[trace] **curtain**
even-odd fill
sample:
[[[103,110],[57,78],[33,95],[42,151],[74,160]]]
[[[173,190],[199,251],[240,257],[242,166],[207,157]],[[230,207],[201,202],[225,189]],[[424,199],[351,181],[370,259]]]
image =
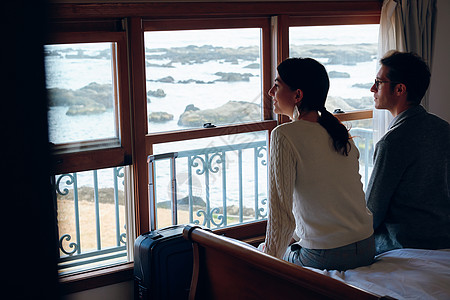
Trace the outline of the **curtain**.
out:
[[[416,53],[423,58],[430,68],[431,70],[432,62],[432,55],[434,43],[434,35],[435,31],[437,10],[436,7],[436,0],[397,0],[401,5],[402,16],[405,40],[406,51],[411,51]],[[422,100],[422,105],[426,108],[428,108],[428,91]]]
[[[380,22],[378,42],[378,59],[381,59],[385,53],[391,50],[405,51],[405,47],[403,31],[401,30],[402,26],[402,22],[401,11],[395,0],[386,0],[383,4],[380,18]],[[374,144],[382,137],[387,130],[393,118],[389,111],[383,109],[383,110],[374,109],[373,113],[374,129]],[[377,68],[381,67],[379,64]]]
[[[378,58],[383,57],[385,53],[391,50],[414,52],[423,58],[431,68],[432,62],[432,55],[434,40],[434,36],[436,21],[436,0],[385,0],[382,7],[380,22],[378,49]],[[374,109],[374,144],[384,135],[387,130],[393,116],[386,110],[380,110]],[[428,92],[422,100],[422,105],[428,109]]]

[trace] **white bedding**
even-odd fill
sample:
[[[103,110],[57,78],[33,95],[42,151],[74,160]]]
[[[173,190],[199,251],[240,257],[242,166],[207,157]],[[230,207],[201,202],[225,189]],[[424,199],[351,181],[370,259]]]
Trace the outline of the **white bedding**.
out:
[[[377,261],[370,266],[357,268],[352,270],[348,270],[344,272],[320,270],[309,268],[319,273],[329,276],[365,290],[372,292],[381,296],[387,295],[399,299],[450,299],[450,249],[440,250],[400,249],[387,252],[377,256]]]

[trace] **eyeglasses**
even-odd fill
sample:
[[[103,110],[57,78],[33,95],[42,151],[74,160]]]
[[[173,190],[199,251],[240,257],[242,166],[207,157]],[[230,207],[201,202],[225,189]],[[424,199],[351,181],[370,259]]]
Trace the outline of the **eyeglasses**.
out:
[[[380,84],[383,83],[397,83],[399,82],[390,81],[386,81],[375,79],[375,88],[378,89]]]

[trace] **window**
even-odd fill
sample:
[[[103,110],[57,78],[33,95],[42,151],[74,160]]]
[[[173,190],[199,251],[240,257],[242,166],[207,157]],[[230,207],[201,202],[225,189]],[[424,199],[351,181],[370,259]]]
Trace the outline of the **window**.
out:
[[[126,165],[130,152],[129,124],[127,86],[127,71],[123,67],[126,58],[125,35],[119,32],[106,32],[102,34],[87,32],[83,34],[58,33],[44,46],[45,58],[46,80],[49,102],[49,139],[53,146],[56,164],[54,175],[52,180],[56,202],[59,240],[59,269],[61,274],[67,274],[114,263],[128,261],[130,257],[129,246],[133,244],[133,213],[129,204],[130,186],[129,169]]]
[[[68,202],[69,215],[75,220],[75,197],[80,203],[88,193],[93,232],[88,242],[84,236],[83,214],[79,216],[81,249],[91,254],[99,251],[97,242],[95,206],[101,211],[104,205],[111,205],[113,213],[105,217],[100,214],[100,251],[111,258],[100,263],[115,263],[119,260],[132,260],[133,229],[136,225],[136,235],[173,223],[197,222],[236,235],[236,230],[227,226],[251,220],[261,220],[265,215],[267,142],[272,129],[284,119],[273,117],[271,100],[267,93],[274,81],[276,64],[289,56],[290,39],[294,46],[292,52],[302,50],[301,31],[323,26],[378,24],[381,4],[377,1],[337,2],[274,2],[245,3],[240,1],[219,3],[162,3],[154,2],[123,4],[111,3],[72,4],[60,3],[51,5],[51,37],[45,46],[47,68],[57,75],[47,74],[50,98],[57,103],[58,97],[71,97],[79,100],[71,110],[87,108],[94,94],[108,102],[97,108],[102,114],[77,116],[78,122],[66,115],[71,106],[50,106],[50,139],[53,144],[55,199]],[[95,271],[73,276],[62,276],[72,288],[80,278],[93,287],[132,279],[131,271],[118,271],[124,276],[116,278],[117,268],[107,268],[104,273]],[[371,132],[371,112],[368,105],[334,106],[346,112],[337,115],[353,129],[362,128]],[[175,157],[177,200],[199,197],[204,201],[199,209],[180,206],[176,215],[165,212],[168,221],[163,222],[162,210],[172,204],[171,157]],[[60,220],[60,237],[65,251],[79,251],[70,243],[76,243],[75,221],[65,228]],[[230,102],[234,109],[241,107],[238,117],[223,119],[213,117],[213,112]],[[363,148],[371,149],[361,131],[353,134],[363,157]],[[182,114],[196,116],[195,122],[179,122]],[[155,205],[149,205],[149,183],[155,185],[150,194],[155,199]],[[114,223],[103,230],[106,221]],[[156,213],[156,218],[150,219],[150,212]],[[148,157],[153,164],[149,172]],[[355,83],[366,83],[365,77]],[[79,78],[65,80],[69,75]],[[212,123],[209,128],[202,127],[206,123]],[[60,249],[61,256],[69,256]],[[78,284],[78,291],[86,288]],[[234,205],[238,210],[227,209]],[[344,105],[353,105],[350,100]],[[100,193],[103,188],[109,193]],[[127,256],[123,256],[125,245]],[[108,231],[109,237],[102,236]]]
[[[270,109],[263,96],[268,88],[263,75],[262,41],[268,37],[268,21],[263,19],[222,21],[223,28],[214,28],[206,21],[196,21],[191,30],[178,30],[177,25],[167,28],[166,22],[149,21],[144,23],[144,28],[152,29],[144,33],[148,122],[150,163],[151,203],[151,223],[158,228],[178,223],[193,223],[213,228],[217,228],[264,218],[267,198],[267,132],[276,124],[272,121],[269,125],[264,123],[264,111]],[[215,134],[214,128],[221,130],[223,134]],[[175,190],[172,183],[175,179],[177,183]],[[237,129],[239,134],[230,134]]]
[[[45,51],[46,81],[49,98],[49,115],[50,141],[55,144],[72,143],[77,142],[118,138],[115,119],[117,112],[117,103],[114,98],[114,89],[117,88],[113,74],[116,43],[80,43],[71,44],[45,45]]]
[[[156,203],[155,216],[158,228],[168,226],[174,223],[185,224],[197,224],[210,228],[225,227],[251,221],[265,219],[267,211],[267,132],[259,131],[230,135],[154,145],[155,153],[160,153],[152,156],[150,174],[155,192],[152,201]],[[176,180],[176,190],[174,190],[173,180]],[[174,221],[174,211],[177,215]]]
[[[368,25],[351,25],[317,26],[290,27],[289,33],[290,41],[290,55],[298,57],[311,57],[319,61],[326,67],[330,80],[330,88],[326,104],[328,111],[333,111],[339,109],[345,112],[356,110],[371,109],[373,104],[373,98],[370,89],[373,84],[373,77],[377,70],[378,28],[378,24],[372,24]]]
[[[343,118],[345,121],[345,113],[357,111],[365,111],[370,114],[373,106],[373,96],[370,90],[377,67],[378,32],[379,24],[354,24],[349,25],[305,26],[290,26],[289,31],[289,42],[290,56],[297,57],[311,57],[322,63],[327,70],[330,80],[330,86],[326,106],[329,111],[337,113],[338,118],[344,112]],[[349,129],[360,152],[360,172],[362,176],[364,187],[367,185],[372,168],[373,146],[373,127],[372,120],[364,120],[366,116],[352,121],[343,122]]]
[[[127,261],[127,244],[133,243],[133,239],[127,238],[127,220],[129,216],[128,207],[125,202],[125,173],[124,166],[106,169],[62,174],[55,176],[55,188],[57,199],[57,208],[60,256],[59,269],[62,274],[78,271],[116,262]]]
[[[345,121],[343,122],[346,127],[350,129],[350,134],[352,137],[354,142],[360,153],[359,164],[359,172],[360,172],[364,190],[365,190],[369,181],[372,172],[373,166],[373,156],[374,152],[373,135],[373,119],[359,119],[361,120],[349,121]]]
[[[144,33],[145,43],[147,95],[148,109],[149,133],[173,130],[181,130],[201,127],[206,123],[218,125],[260,121],[262,108],[261,63],[260,54],[261,28],[239,28],[232,29],[181,30],[173,31],[148,31]]]

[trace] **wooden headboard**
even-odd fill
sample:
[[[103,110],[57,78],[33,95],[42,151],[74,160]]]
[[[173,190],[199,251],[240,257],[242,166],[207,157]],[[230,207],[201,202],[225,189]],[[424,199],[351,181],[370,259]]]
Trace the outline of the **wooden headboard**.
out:
[[[190,299],[280,299],[393,299],[389,297],[383,297],[373,294],[326,276],[268,255],[245,243],[222,236],[196,226],[186,226],[183,234],[185,238],[193,242],[194,260],[193,278],[191,284]]]

